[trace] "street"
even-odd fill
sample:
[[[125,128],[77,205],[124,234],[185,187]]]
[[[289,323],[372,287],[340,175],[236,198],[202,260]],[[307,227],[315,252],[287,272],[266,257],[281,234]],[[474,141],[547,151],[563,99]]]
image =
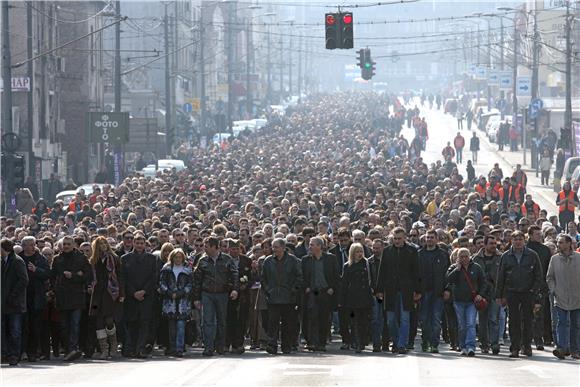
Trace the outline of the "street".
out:
[[[158,357],[148,361],[126,360],[117,362],[87,361],[71,364],[61,362],[23,363],[17,368],[2,367],[2,385],[8,386],[23,385],[42,385],[47,386],[67,384],[86,385],[128,385],[265,386],[402,386],[431,385],[454,386],[578,386],[580,382],[580,368],[575,360],[559,361],[547,351],[540,353],[535,350],[533,358],[508,359],[505,347],[499,356],[478,354],[474,359],[467,359],[454,352],[449,352],[447,345],[442,346],[441,354],[436,355],[413,352],[406,356],[368,352],[358,355],[341,351],[335,343],[326,354],[314,354],[303,352],[287,356],[274,356],[261,352],[248,352],[240,356],[229,355],[224,357],[202,358],[198,350],[182,359]]]
[[[472,125],[472,131],[468,130],[464,121],[464,129],[460,131],[465,140],[466,145],[463,152],[463,163],[458,165],[459,173],[466,178],[466,170],[467,160],[471,160],[471,153],[469,149],[469,142],[473,132],[476,131],[480,141],[480,151],[478,157],[478,163],[474,163],[476,176],[483,175],[487,177],[494,164],[498,162],[506,177],[511,175],[515,169],[516,164],[520,163],[528,178],[527,192],[532,194],[533,198],[542,208],[547,210],[549,214],[557,213],[557,207],[555,203],[556,193],[553,192],[552,186],[541,186],[540,178],[535,176],[535,170],[531,170],[531,158],[529,149],[527,157],[527,165],[523,165],[523,152],[520,146],[519,152],[499,151],[497,144],[489,142],[485,133],[475,129],[476,125]],[[421,107],[419,99],[417,97],[410,107],[417,105],[421,111],[420,116],[425,117],[429,125],[429,138],[426,151],[421,154],[428,165],[442,159],[441,152],[449,141],[453,146],[453,140],[457,133],[457,119],[453,116],[435,108],[429,109],[428,105]],[[410,141],[414,138],[414,129],[408,129],[405,124],[402,134]],[[553,173],[549,181],[552,182]]]

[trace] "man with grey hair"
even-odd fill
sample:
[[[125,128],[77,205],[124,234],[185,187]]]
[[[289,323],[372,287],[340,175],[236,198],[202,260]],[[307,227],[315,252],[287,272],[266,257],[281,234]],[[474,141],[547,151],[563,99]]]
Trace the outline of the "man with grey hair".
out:
[[[301,290],[303,280],[300,260],[286,251],[286,243],[284,239],[280,238],[275,238],[272,243],[273,254],[267,257],[264,262],[262,272],[262,284],[268,306],[268,334],[270,341],[266,351],[271,354],[276,354],[277,351],[280,323],[282,328],[281,347],[283,354],[290,354],[292,346],[292,328],[296,323],[296,313],[294,306],[296,305],[298,292]]]
[[[27,354],[28,362],[35,362],[38,356],[37,352],[41,337],[42,314],[46,303],[46,282],[49,278],[50,274],[50,269],[46,258],[41,255],[36,246],[36,239],[32,236],[26,236],[21,240],[22,251],[20,255],[26,264],[29,281],[27,288],[27,312],[24,316],[23,333],[23,343],[22,348]]]
[[[309,242],[309,249],[310,253],[302,259],[302,269],[304,277],[305,303],[307,318],[307,335],[308,349],[312,351],[326,351],[326,339],[328,335],[329,322],[330,314],[336,303],[336,290],[340,281],[338,268],[336,258],[332,255],[324,252],[325,241],[320,237],[312,237]]]

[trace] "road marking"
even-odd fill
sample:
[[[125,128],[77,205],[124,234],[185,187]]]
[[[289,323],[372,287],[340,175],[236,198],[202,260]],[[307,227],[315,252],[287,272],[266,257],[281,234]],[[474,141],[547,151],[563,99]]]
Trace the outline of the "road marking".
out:
[[[287,362],[275,364],[273,368],[283,370],[283,375],[291,376],[302,375],[319,375],[342,376],[343,374],[343,367],[338,365],[330,365],[308,364],[291,364]]]
[[[515,370],[519,370],[529,372],[533,374],[539,378],[546,379],[550,378],[549,377],[542,367],[541,367],[534,365],[525,365],[527,366],[516,367]]]
[[[188,372],[183,375],[172,383],[168,384],[181,386],[182,385],[191,385],[193,384],[191,380],[200,374],[208,368],[218,361],[218,359],[207,359],[204,363],[192,369]],[[192,363],[188,363],[188,365],[190,364]]]

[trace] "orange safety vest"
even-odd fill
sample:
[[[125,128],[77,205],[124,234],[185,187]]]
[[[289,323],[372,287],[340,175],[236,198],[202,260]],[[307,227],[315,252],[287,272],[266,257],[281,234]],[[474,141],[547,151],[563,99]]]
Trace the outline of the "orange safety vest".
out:
[[[538,204],[534,202],[533,201],[531,209],[532,211],[535,215],[537,217],[539,216],[540,208]],[[527,216],[528,209],[525,202],[521,205],[521,211],[523,215],[523,216]]]
[[[570,191],[568,195],[568,202],[564,205],[561,204],[559,207],[559,212],[562,212],[566,210],[573,212],[574,212],[575,208],[575,207],[572,202],[574,201],[574,198],[575,192],[571,190]],[[566,195],[564,190],[562,190],[559,194],[559,200],[561,201],[566,198]]]
[[[486,191],[486,187],[481,185],[480,183],[479,183],[475,185],[475,191],[479,194],[481,198],[484,198],[485,196]]]

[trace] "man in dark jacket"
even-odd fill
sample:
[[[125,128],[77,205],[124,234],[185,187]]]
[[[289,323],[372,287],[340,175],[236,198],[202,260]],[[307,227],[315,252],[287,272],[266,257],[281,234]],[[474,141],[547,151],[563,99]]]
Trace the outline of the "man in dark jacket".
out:
[[[36,248],[36,239],[30,235],[22,239],[21,244],[23,249],[21,256],[27,267],[29,281],[27,291],[27,312],[25,316],[23,340],[23,347],[27,354],[28,362],[34,362],[37,358],[37,352],[40,340],[43,310],[46,304],[46,283],[50,276],[50,269],[47,261]]]
[[[545,281],[550,260],[552,255],[550,250],[543,242],[543,236],[541,228],[537,225],[533,225],[528,228],[528,240],[527,247],[538,254],[542,269],[542,284],[539,297],[541,306],[539,310],[534,311],[533,326],[533,333],[534,341],[538,350],[544,350],[544,344],[552,342],[551,325],[551,310],[549,300],[549,293],[546,281]]]
[[[225,341],[228,301],[228,297],[235,301],[238,297],[239,281],[238,270],[230,256],[219,251],[220,240],[216,237],[211,236],[206,238],[204,242],[205,250],[205,255],[200,258],[194,273],[194,301],[197,309],[203,309],[203,328],[204,356],[213,356],[215,350],[219,354],[223,354],[225,349]]]
[[[328,252],[335,256],[339,273],[341,276],[345,264],[348,260],[349,249],[352,242],[351,234],[348,228],[341,228],[337,231],[339,242],[340,243]],[[342,339],[342,344],[341,349],[346,350],[350,349],[351,339],[350,318],[347,313],[345,308],[338,308],[338,314],[340,330],[340,334]]]
[[[384,303],[380,302],[376,297],[373,297],[373,306],[371,322],[371,332],[373,348],[373,352],[381,352],[383,349],[388,351],[388,344],[389,336],[386,327],[386,311],[384,307]],[[377,238],[372,242],[372,250],[373,254],[369,257],[368,261],[371,274],[371,286],[375,294],[379,292],[377,286],[378,274],[384,248],[384,240]]]
[[[61,321],[61,327],[64,337],[68,338],[68,342],[64,343],[67,348],[68,353],[64,360],[69,361],[77,360],[82,354],[78,347],[80,330],[80,323],[82,312],[86,306],[86,289],[87,285],[92,279],[92,269],[86,257],[78,250],[74,248],[74,242],[73,238],[69,236],[65,236],[62,240],[62,253],[55,257],[52,265],[51,274],[55,296],[55,302]]]
[[[303,278],[301,266],[299,259],[285,251],[285,239],[277,238],[272,241],[273,254],[265,259],[262,271],[262,285],[268,306],[268,334],[270,341],[266,351],[271,354],[276,354],[277,352],[280,324],[282,325],[281,340],[281,348],[283,353],[287,354],[291,353],[292,341],[292,328],[296,322],[296,313],[293,307],[296,305],[297,297],[302,288],[303,282]]]
[[[512,247],[502,255],[500,268],[498,274],[498,281],[496,291],[496,302],[502,305],[508,305],[509,315],[509,329],[511,341],[510,356],[514,358],[519,357],[519,352],[522,345],[526,356],[532,356],[531,341],[533,308],[540,309],[538,296],[542,285],[542,269],[538,255],[533,251],[525,246],[524,234],[516,230],[512,235]]]
[[[501,262],[501,253],[497,248],[498,241],[493,235],[484,236],[484,247],[471,259],[483,269],[487,285],[487,293],[482,295],[488,302],[488,307],[484,310],[479,311],[479,324],[478,335],[482,353],[489,353],[489,348],[491,344],[492,354],[499,354],[500,349],[499,342],[499,305],[493,301],[499,267]]]
[[[417,250],[406,242],[406,231],[400,227],[393,229],[393,244],[385,248],[379,268],[380,272],[377,283],[377,288],[383,292],[377,293],[377,297],[384,300],[386,304],[388,323],[393,343],[392,353],[406,354],[410,325],[410,312],[416,302],[420,300],[421,296]]]
[[[328,335],[329,323],[330,314],[336,302],[335,300],[339,279],[338,268],[336,265],[336,258],[329,254],[323,252],[325,243],[323,239],[319,237],[312,237],[309,242],[309,246],[310,254],[304,257],[301,262],[304,281],[305,295],[306,297],[305,304],[308,316],[308,333],[307,337],[308,349],[314,351],[326,351],[326,339]]]
[[[153,314],[153,307],[157,291],[158,275],[156,256],[145,251],[145,238],[143,234],[135,233],[133,243],[133,251],[121,257],[121,274],[125,297],[123,314],[127,329],[123,350],[125,357],[148,358],[145,347]]]
[[[22,328],[23,316],[26,312],[27,304],[27,293],[28,277],[26,264],[19,256],[14,253],[14,246],[13,242],[7,239],[3,239],[0,243],[1,251],[1,268],[2,272],[1,285],[1,312],[2,316],[1,333],[1,344],[2,360],[6,359],[11,366],[17,366],[21,352]]]
[[[450,263],[449,254],[438,246],[438,236],[436,230],[432,229],[427,231],[425,238],[425,248],[420,249],[418,253],[422,300],[421,301],[420,318],[422,322],[422,352],[438,353],[438,348],[441,330],[441,319],[444,303],[444,293],[446,282],[446,273]]]
[[[253,282],[253,277],[251,268],[252,264],[252,260],[245,255],[241,255],[241,243],[237,240],[229,239],[229,253],[235,267],[237,267],[239,281],[239,296],[235,299],[228,299],[226,334],[226,351],[231,346],[234,353],[240,354],[244,353],[244,341],[247,328],[247,324],[250,307],[250,287]]]
[[[302,230],[303,241],[296,246],[295,251],[295,256],[300,259],[309,254],[309,246],[310,238],[314,237],[316,234],[314,228],[310,227],[304,227],[303,232]]]

